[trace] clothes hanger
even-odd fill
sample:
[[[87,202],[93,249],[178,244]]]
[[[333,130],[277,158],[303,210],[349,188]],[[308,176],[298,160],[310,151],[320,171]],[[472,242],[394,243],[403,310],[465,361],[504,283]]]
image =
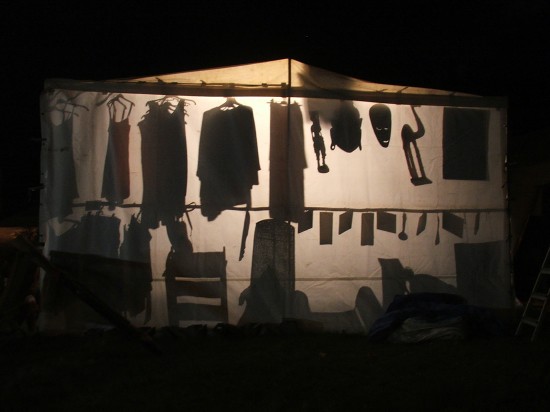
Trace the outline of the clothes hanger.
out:
[[[73,102],[68,99],[62,98],[58,98],[48,109],[49,112],[56,111],[62,112],[65,117],[66,115],[65,120],[69,119],[72,116],[78,116],[78,113],[74,113],[76,108],[82,108],[88,111],[90,110],[84,105],[78,104]]]
[[[155,102],[161,105],[172,100],[176,100],[178,102],[182,99],[178,96],[174,95],[166,95],[158,99],[155,99],[148,102]]]
[[[113,93],[111,92],[104,92],[103,95],[107,95],[104,98],[97,103],[96,102],[96,106],[99,106],[105,103]]]
[[[55,105],[62,104],[65,108],[69,105],[72,106],[73,110],[78,107],[86,110],[89,111],[88,107],[87,106],[76,103],[74,101],[77,97],[83,93],[84,92],[77,92],[77,93],[69,97],[59,97],[56,101]]]
[[[79,96],[84,92],[78,92],[73,95],[69,97],[67,97],[67,101],[71,102],[75,100],[78,96]]]
[[[120,101],[126,101],[124,102],[131,104],[129,105],[134,105],[134,103],[130,100],[126,98],[123,94],[119,93],[108,101],[107,104],[117,101],[123,103]],[[112,95],[111,93],[108,95]]]
[[[178,96],[165,96],[162,101],[161,104],[171,100],[175,101],[175,103],[171,106],[178,106],[176,105],[182,102],[184,106],[189,106],[192,102],[192,104],[196,105],[196,102],[193,100],[185,98]]]
[[[169,100],[173,96],[166,95],[158,99],[149,100],[146,104],[148,105],[157,104],[155,105],[161,106]]]
[[[166,95],[160,98],[148,101],[147,104],[149,106],[153,104],[157,105],[159,107],[163,107],[169,111],[172,112],[176,109],[177,105],[181,102],[182,99],[178,96],[170,95]]]
[[[135,104],[131,101],[123,96],[122,94],[118,94],[107,102],[109,109],[110,114],[113,119],[116,117],[116,112],[117,112],[115,103],[119,103],[123,107],[123,111],[120,120],[123,120],[129,117],[133,107]]]
[[[218,107],[222,110],[230,110],[240,105],[233,96],[228,96],[227,98],[226,96],[226,101]]]

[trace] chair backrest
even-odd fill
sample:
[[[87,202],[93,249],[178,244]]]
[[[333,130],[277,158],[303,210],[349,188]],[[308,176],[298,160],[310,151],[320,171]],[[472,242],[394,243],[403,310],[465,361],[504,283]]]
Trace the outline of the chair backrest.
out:
[[[169,270],[165,271],[166,288],[169,324],[173,326],[187,326],[193,324],[228,323],[228,316],[226,270],[225,247],[222,252],[207,252],[193,253],[187,256],[188,262],[180,267],[185,268],[179,271]]]

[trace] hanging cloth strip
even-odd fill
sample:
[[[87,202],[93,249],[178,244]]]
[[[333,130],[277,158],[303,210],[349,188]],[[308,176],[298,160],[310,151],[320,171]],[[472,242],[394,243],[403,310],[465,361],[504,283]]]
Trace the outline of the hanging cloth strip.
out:
[[[250,215],[251,201],[250,194],[249,192],[247,202],[246,211],[242,234],[240,251],[239,256],[239,261],[243,260],[246,244],[246,242],[249,230],[250,222]]]
[[[302,219],[304,211],[304,170],[307,166],[305,155],[304,141],[303,118],[299,105],[295,103],[289,105],[271,102],[270,107],[270,181],[269,202],[270,218],[298,222]]]

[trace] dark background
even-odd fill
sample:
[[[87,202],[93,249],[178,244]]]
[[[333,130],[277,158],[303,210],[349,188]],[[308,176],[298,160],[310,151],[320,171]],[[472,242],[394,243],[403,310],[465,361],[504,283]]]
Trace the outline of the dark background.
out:
[[[510,148],[532,148],[532,133],[550,137],[546,114],[550,111],[550,9],[546,0],[459,1],[335,1],[331,2],[195,1],[46,1],[34,5],[28,0],[0,4],[0,65],[4,94],[1,103],[0,192],[0,224],[37,224],[40,175],[40,125],[39,96],[46,78],[105,79],[144,76],[291,57],[311,65],[373,82],[433,88],[509,98],[508,131]],[[249,405],[264,405],[266,410],[351,410],[355,409],[427,411],[456,410],[548,410],[549,338],[535,342],[515,339],[456,342],[444,341],[420,345],[369,345],[362,339],[326,338],[299,339],[235,340],[183,341],[167,335],[166,355],[160,360],[116,335],[92,335],[87,339],[75,336],[46,338],[34,335],[31,340],[3,339],[1,345],[0,399],[5,410],[37,409],[37,405],[54,410],[182,410],[257,410]]]
[[[97,80],[152,75],[284,58],[293,58],[308,64],[373,82],[443,89],[489,96],[499,96],[508,98],[508,134],[511,147],[530,145],[530,133],[547,130],[546,115],[550,107],[550,44],[549,40],[550,8],[545,0],[455,2],[438,1],[290,2],[232,1],[216,2],[206,0],[194,2],[148,2],[118,1],[73,2],[49,1],[35,6],[25,3],[0,6],[3,62],[2,67],[5,90],[1,113],[3,120],[0,181],[0,220],[17,215],[38,219],[38,187],[40,183],[40,133],[39,96],[46,78],[64,78]]]

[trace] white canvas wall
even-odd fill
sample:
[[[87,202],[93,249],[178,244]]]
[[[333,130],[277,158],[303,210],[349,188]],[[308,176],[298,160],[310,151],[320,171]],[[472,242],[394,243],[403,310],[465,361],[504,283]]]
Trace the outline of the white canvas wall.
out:
[[[353,101],[362,119],[361,149],[348,153],[337,147],[331,151],[331,118],[341,101],[326,99],[291,98],[290,103],[298,105],[303,117],[303,145],[307,166],[303,171],[304,211],[313,210],[312,227],[299,233],[297,222],[291,222],[295,232],[295,290],[306,295],[312,319],[325,320],[328,329],[354,329],[345,316],[355,309],[358,292],[363,287],[369,288],[382,308],[390,303],[383,289],[400,293],[399,288],[390,288],[379,259],[396,260],[405,268],[410,268],[426,291],[453,291],[457,286],[456,244],[493,245],[503,253],[475,252],[466,255],[480,257],[481,272],[470,274],[475,278],[487,274],[487,282],[468,280],[466,297],[478,304],[500,308],[509,305],[510,285],[507,251],[508,224],[506,206],[504,112],[498,109],[480,108],[488,115],[487,151],[487,178],[483,180],[445,179],[443,175],[443,130],[445,106],[418,106],[414,107],[426,131],[417,142],[429,184],[414,186],[407,168],[401,133],[406,124],[418,130],[410,105],[387,104],[392,118],[391,139],[385,148],[376,139],[368,111],[376,102]],[[71,213],[61,217],[52,215],[47,206],[63,201],[44,190],[41,219],[46,255],[53,250],[62,250],[57,237],[77,224],[87,212],[120,218],[120,242],[131,217],[139,213],[143,192],[140,122],[147,112],[147,102],[165,96],[125,93],[124,97],[133,103],[129,121],[129,197],[111,210],[105,203],[101,209],[86,210],[86,201],[106,202],[101,194],[109,124],[108,95],[100,92],[75,92],[59,90],[42,95],[42,119],[44,144],[42,170],[46,189],[48,180],[64,163],[48,162],[58,154],[46,149],[49,140],[57,138],[51,134],[51,126],[69,118],[72,124],[71,140],[78,196],[71,200]],[[203,113],[225,102],[225,97],[178,96],[188,101],[186,108],[187,179],[186,202],[189,211],[179,219],[186,224],[194,252],[218,252],[225,249],[229,322],[236,325],[243,315],[247,304],[239,304],[239,296],[250,285],[256,223],[270,218],[270,97],[237,97],[238,104],[252,107],[260,167],[258,174],[259,184],[252,187],[250,222],[244,257],[238,260],[245,215],[243,204],[224,211],[212,221],[201,215],[200,181],[196,175]],[[158,228],[150,229],[152,304],[149,325],[166,325],[168,321],[164,272],[171,245],[164,226],[161,222]],[[318,173],[311,132],[310,110],[319,110],[329,173]],[[320,244],[320,215],[323,211],[333,213],[332,244]],[[374,213],[373,245],[361,245],[361,218],[363,213]],[[444,212],[463,220],[462,235],[458,236],[443,227]],[[377,228],[380,210],[395,216],[395,232],[388,232]],[[339,217],[346,211],[352,211],[351,228],[339,235]],[[418,220],[426,212],[426,226],[422,233],[416,234]],[[399,239],[405,212],[407,240]],[[87,238],[99,243],[106,241],[99,232]],[[129,317],[138,324],[144,321],[145,313]],[[61,102],[69,98],[74,98],[68,106]],[[58,315],[50,316],[61,324]]]

